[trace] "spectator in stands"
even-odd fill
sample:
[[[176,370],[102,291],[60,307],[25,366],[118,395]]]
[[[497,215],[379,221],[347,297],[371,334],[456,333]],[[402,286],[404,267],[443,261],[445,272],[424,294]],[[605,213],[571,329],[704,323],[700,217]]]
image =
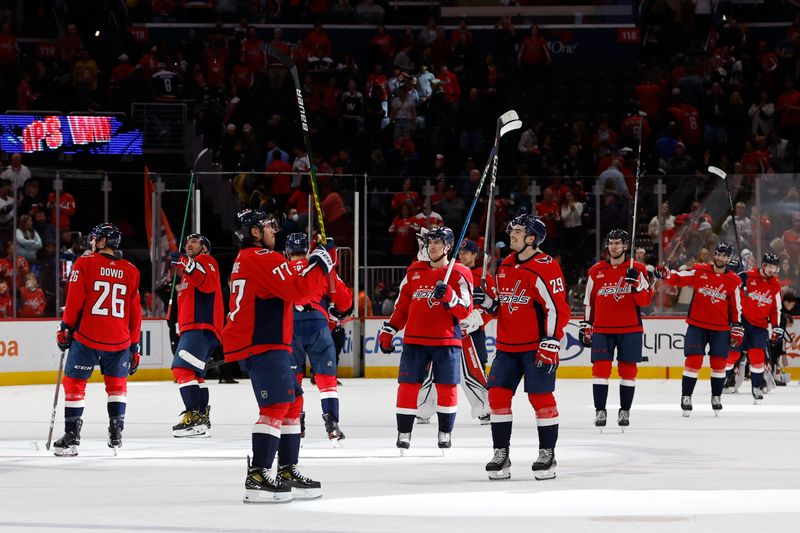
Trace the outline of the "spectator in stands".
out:
[[[417,110],[414,101],[409,97],[408,90],[404,85],[399,90],[398,96],[391,101],[390,116],[395,125],[394,130],[394,139],[401,137],[407,132],[412,131],[416,128],[417,118]]]
[[[439,69],[437,76],[438,87],[443,91],[443,101],[448,111],[452,116],[456,116],[458,112],[458,105],[461,95],[461,91],[460,84],[456,75],[450,71],[448,65],[442,64]]]
[[[403,203],[400,207],[400,211],[393,221],[389,228],[389,233],[393,236],[392,253],[396,264],[408,265],[417,252],[416,233],[419,229],[418,221],[412,213],[409,204]]]
[[[528,76],[534,75],[540,69],[551,64],[551,58],[550,53],[547,47],[547,41],[542,37],[538,26],[534,24],[530,26],[528,34],[522,40],[519,47],[519,52],[517,57],[517,61],[522,73]]]
[[[477,156],[482,149],[483,141],[483,128],[487,120],[488,110],[477,88],[474,87],[469,90],[467,98],[462,104],[459,116],[461,120],[460,128],[461,132],[459,143],[459,148],[462,154],[470,156]]]
[[[13,316],[13,300],[9,288],[8,281],[4,278],[0,278],[0,318],[9,318]]]
[[[611,165],[598,176],[598,184],[603,191],[610,187],[612,190],[628,199],[630,196],[624,175],[621,171],[622,163],[619,158],[615,158],[611,161]]]
[[[371,25],[382,24],[385,14],[384,8],[373,0],[362,0],[356,7],[355,11],[357,20],[361,24],[366,24]]]
[[[15,240],[17,244],[17,254],[30,262],[36,260],[37,253],[42,247],[42,239],[33,227],[33,218],[29,215],[22,215],[19,220],[19,224],[16,233]]]
[[[774,127],[773,123],[775,111],[775,104],[770,101],[769,94],[765,91],[761,91],[760,97],[758,102],[753,103],[749,109],[748,114],[751,118],[752,122],[751,134],[755,135],[760,135],[769,136]]]
[[[42,242],[43,246],[45,246],[49,243],[54,243],[56,236],[56,227],[48,222],[47,215],[44,211],[37,211],[33,216],[33,228],[38,234]]]
[[[392,212],[396,214],[400,213],[400,208],[403,204],[407,204],[410,206],[412,213],[417,213],[421,207],[422,203],[421,198],[418,192],[412,190],[412,184],[411,179],[405,178],[402,183],[402,190],[394,194],[391,201]]]
[[[10,180],[13,190],[23,189],[24,185],[31,177],[31,173],[28,167],[22,163],[22,157],[20,153],[16,153],[11,156],[10,166],[0,174],[0,179]]]
[[[464,218],[466,214],[466,205],[464,200],[459,195],[454,184],[448,185],[443,199],[436,204],[436,210],[441,213],[448,227],[459,228],[463,227]]]
[[[789,256],[792,263],[796,265],[800,256],[800,213],[794,213],[791,218],[792,222],[791,227],[784,231],[782,237],[786,252]]]
[[[431,210],[428,206],[424,206],[420,212],[416,214],[417,224],[420,228],[424,227],[430,229],[443,226],[444,222],[442,217],[438,212]]]
[[[735,216],[730,215],[722,222],[721,230],[726,234],[726,239],[730,242],[736,242],[736,236],[734,232],[732,223],[735,223],[739,238],[744,242],[740,243],[742,247],[751,246],[751,241],[753,234],[752,224],[751,219],[747,217],[746,206],[744,202],[737,202],[735,206]]]
[[[427,48],[434,42],[437,37],[437,27],[435,19],[433,17],[429,17],[426,23],[426,27],[421,30],[418,36],[418,45],[421,50]]]
[[[63,232],[71,230],[71,219],[76,211],[76,203],[74,197],[70,192],[62,190],[59,195],[59,210],[58,229]],[[47,200],[47,207],[50,212],[49,220],[52,225],[56,225],[56,193],[53,191],[49,193]]]
[[[4,179],[0,179],[0,247],[4,247],[5,244],[11,240],[13,231],[13,221],[16,214],[15,207],[16,203],[11,192],[12,186],[11,181]]]
[[[731,92],[725,116],[726,123],[727,145],[733,147],[738,154],[746,139],[750,137],[750,130],[752,123],[748,113],[748,109],[739,90],[735,90]]]
[[[660,226],[662,233],[667,230],[673,230],[675,226],[675,221],[676,217],[670,213],[669,201],[664,201],[661,205],[660,213],[652,218],[648,226],[648,234],[654,241],[657,240]]]
[[[794,148],[788,140],[782,137],[781,132],[774,128],[769,134],[769,143],[768,147],[769,157],[769,162],[771,167],[775,173],[790,173],[794,171]]]
[[[353,24],[356,20],[356,13],[349,0],[337,0],[337,3],[331,8],[330,17],[330,21],[335,24]]]
[[[562,225],[562,259],[565,273],[569,281],[574,282],[578,273],[578,267],[582,261],[584,241],[583,215],[585,206],[583,202],[577,201],[572,191],[567,191],[562,198],[560,209],[560,218]]]
[[[779,127],[784,135],[795,145],[800,141],[800,92],[796,88],[793,80],[787,77],[784,83],[784,91],[778,98],[776,106],[779,117]]]
[[[421,99],[421,103],[425,103],[431,96],[433,91],[433,84],[436,79],[435,75],[428,70],[427,64],[421,63],[419,67],[419,71],[416,75],[417,83],[417,90]]]

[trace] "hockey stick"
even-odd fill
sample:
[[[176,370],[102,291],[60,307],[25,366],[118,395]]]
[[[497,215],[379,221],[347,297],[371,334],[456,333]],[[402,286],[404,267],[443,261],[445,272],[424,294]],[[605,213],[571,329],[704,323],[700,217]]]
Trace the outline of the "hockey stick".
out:
[[[483,271],[481,277],[481,287],[486,289],[486,281],[489,265],[489,240],[490,228],[493,224],[494,190],[496,185],[497,163],[497,155],[495,152],[495,156],[492,161],[491,178],[489,185],[488,194],[486,223],[484,238],[484,245],[483,250],[484,254],[483,261]]]
[[[634,202],[632,218],[632,226],[630,248],[629,246],[630,256],[629,268],[633,268],[634,264],[636,229],[638,207],[639,191],[639,185],[641,174],[642,145],[643,139],[643,121],[646,116],[644,111],[638,111],[640,125],[638,151],[635,179]]]
[[[443,283],[447,284],[450,277],[463,240],[487,176],[491,168],[496,165],[500,139],[504,135],[509,132],[521,128],[522,124],[515,110],[509,110],[497,119],[496,132],[493,146],[490,152],[486,167],[483,172],[467,215],[458,240],[456,241],[452,256],[454,260],[450,262]]]
[[[729,185],[727,178],[727,174],[720,168],[713,166],[709,166],[707,171],[721,178],[725,184],[731,212],[731,221],[733,226],[737,249],[738,255],[737,265],[741,267],[743,258],[742,257],[741,244],[735,217],[735,210]]]
[[[188,192],[181,229],[180,240],[178,243],[177,242],[179,251],[183,245],[188,217],[189,209],[193,195],[195,179],[195,171],[201,158],[209,151],[208,148],[205,148],[200,151],[195,159],[190,176]],[[173,273],[166,315],[167,319],[169,320],[174,300],[174,295],[177,278],[178,270],[176,267],[173,272]]]
[[[60,360],[59,364],[56,387],[55,391],[48,436],[46,443],[46,449],[50,450],[53,434],[57,407],[65,360],[66,350],[61,350]]]

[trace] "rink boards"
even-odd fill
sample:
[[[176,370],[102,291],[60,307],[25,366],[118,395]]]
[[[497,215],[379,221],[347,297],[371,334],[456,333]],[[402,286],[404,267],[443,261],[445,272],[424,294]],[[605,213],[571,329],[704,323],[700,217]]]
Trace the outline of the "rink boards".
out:
[[[669,379],[677,379],[681,377],[684,361],[684,335],[687,327],[683,317],[644,317],[643,358],[638,374],[638,378]],[[366,319],[364,330],[365,377],[380,378],[390,378],[397,377],[402,341],[402,330],[394,339],[395,352],[387,355],[381,352],[377,343],[377,336],[384,319]],[[560,355],[561,364],[558,370],[558,378],[591,378],[590,349],[582,346],[578,340],[578,325],[581,319],[572,319],[568,324]],[[800,321],[796,321],[788,330],[794,339],[788,352],[790,370],[794,379],[800,378]],[[492,320],[486,327],[487,347],[490,365],[495,353],[496,321]],[[704,379],[708,378],[709,368],[703,368],[699,377]],[[616,378],[616,367],[613,372]]]

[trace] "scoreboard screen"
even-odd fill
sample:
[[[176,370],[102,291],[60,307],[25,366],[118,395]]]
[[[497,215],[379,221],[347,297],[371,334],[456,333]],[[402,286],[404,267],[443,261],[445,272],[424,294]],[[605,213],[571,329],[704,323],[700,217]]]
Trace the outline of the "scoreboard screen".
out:
[[[138,129],[128,127],[115,115],[35,115],[7,114],[0,116],[0,149],[8,153],[52,153],[102,155],[142,155],[142,132]]]

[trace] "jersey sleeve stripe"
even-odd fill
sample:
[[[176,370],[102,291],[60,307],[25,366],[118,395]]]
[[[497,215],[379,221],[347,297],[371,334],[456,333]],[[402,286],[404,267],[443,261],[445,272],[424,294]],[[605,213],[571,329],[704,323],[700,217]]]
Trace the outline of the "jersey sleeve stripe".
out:
[[[542,278],[537,276],[536,287],[547,309],[546,328],[545,335],[552,337],[555,335],[556,327],[558,323],[558,310],[546,284]]]

